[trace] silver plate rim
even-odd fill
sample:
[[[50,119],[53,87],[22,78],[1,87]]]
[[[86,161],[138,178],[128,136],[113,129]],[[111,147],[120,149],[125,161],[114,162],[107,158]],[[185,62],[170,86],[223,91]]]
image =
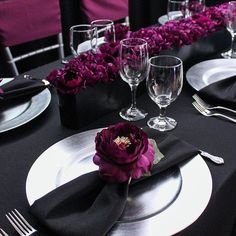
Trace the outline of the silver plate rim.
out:
[[[168,19],[168,15],[167,14],[160,16],[158,19],[158,23],[161,25],[163,25],[169,21]],[[181,12],[180,11],[176,11],[176,15],[175,13],[176,16],[181,16]]]
[[[206,74],[211,70],[217,69],[217,67],[224,67],[225,69],[230,68],[235,66],[236,67],[236,60],[232,59],[217,58],[219,59],[214,59],[203,61],[194,65],[188,69],[188,71],[186,73],[186,79],[190,86],[197,91],[204,88],[210,84],[206,82],[205,77],[209,76]],[[217,79],[217,81],[225,79],[225,78],[223,75],[222,77]],[[214,74],[212,73],[208,73],[212,76]],[[236,69],[235,70],[235,76],[236,74]]]
[[[172,205],[158,215],[139,222],[129,223],[118,223],[108,235],[119,236],[124,235],[124,232],[134,233],[138,236],[144,235],[146,236],[161,235],[172,235],[182,230],[191,224],[200,216],[207,206],[211,196],[212,190],[212,179],[210,171],[207,165],[200,155],[197,156],[179,166],[181,172],[183,183],[182,188],[178,197]],[[73,153],[73,148],[68,145],[71,139],[77,139],[86,134],[95,136],[101,129],[95,129],[73,135],[58,142],[51,146],[38,157],[31,167],[28,173],[25,186],[27,199],[30,205],[32,205],[34,201],[38,199],[55,188],[55,179],[47,177],[57,174],[58,169],[67,161],[68,153]],[[88,146],[85,146],[84,151],[85,153],[87,149],[91,149],[91,144],[94,148],[94,142],[90,142]],[[45,181],[38,176],[40,176],[47,179]],[[57,162],[52,156],[56,157]],[[85,143],[89,140],[83,140]],[[201,172],[201,176],[197,174]],[[195,189],[191,187],[195,185]],[[46,166],[51,168],[45,168]],[[196,204],[192,204],[193,201]]]
[[[38,116],[47,108],[50,103],[51,99],[51,94],[48,88],[47,88],[38,94],[33,96],[29,101],[29,106],[23,113],[16,117],[6,122],[2,123],[0,123],[0,133],[1,133],[14,129],[23,125],[29,122]]]

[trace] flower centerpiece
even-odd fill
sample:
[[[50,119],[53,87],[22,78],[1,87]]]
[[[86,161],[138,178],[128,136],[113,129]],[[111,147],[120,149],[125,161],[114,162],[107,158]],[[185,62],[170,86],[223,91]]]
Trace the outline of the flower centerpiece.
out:
[[[145,175],[149,173],[152,168],[162,157],[157,157],[155,154],[156,147],[153,140],[149,140],[147,134],[141,129],[134,125],[130,123],[123,122],[111,126],[105,129],[98,133],[95,139],[96,148],[96,152],[93,158],[94,163],[99,166],[99,174],[101,178],[109,182],[115,182],[119,183],[128,181],[131,179],[138,179]]]
[[[116,42],[109,42],[101,45],[96,53],[88,52],[81,54],[77,57],[70,60],[68,64],[63,68],[52,71],[47,77],[47,79],[57,90],[59,95],[59,106],[62,114],[62,108],[66,103],[60,101],[65,100],[64,97],[74,97],[78,94],[81,94],[83,90],[102,84],[110,85],[120,80],[119,71],[119,54],[120,40],[129,37],[135,37],[145,39],[148,43],[149,56],[158,55],[163,50],[175,48],[179,48],[185,45],[189,45],[205,37],[211,33],[221,30],[225,24],[224,17],[222,13],[227,6],[227,3],[221,5],[207,8],[202,12],[191,16],[185,19],[177,20],[172,20],[161,26],[155,26],[141,29],[135,32],[130,32],[127,26],[119,24],[115,24]],[[77,113],[71,112],[69,116],[66,110],[67,118],[72,116]],[[68,104],[75,104],[75,98],[73,101],[69,99]],[[62,123],[67,125],[74,122],[64,122],[62,117]],[[106,36],[109,41],[110,36],[106,35]],[[121,97],[120,95],[116,101],[117,102]],[[119,108],[117,105],[113,110]],[[102,102],[106,105],[106,100]],[[122,95],[126,93],[122,91]]]

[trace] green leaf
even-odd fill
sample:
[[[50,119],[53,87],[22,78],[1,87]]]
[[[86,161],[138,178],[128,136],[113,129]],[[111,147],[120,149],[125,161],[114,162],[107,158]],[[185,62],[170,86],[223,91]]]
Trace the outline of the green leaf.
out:
[[[152,143],[155,153],[154,161],[153,163],[154,165],[160,162],[161,159],[165,157],[164,156],[160,151],[157,145],[155,140],[154,139],[150,139],[148,140]]]

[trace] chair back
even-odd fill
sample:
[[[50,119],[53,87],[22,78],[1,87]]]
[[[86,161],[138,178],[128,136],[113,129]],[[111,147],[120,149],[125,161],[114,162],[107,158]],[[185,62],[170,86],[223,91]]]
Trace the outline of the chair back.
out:
[[[14,66],[15,62],[23,59],[30,56],[50,50],[57,48],[59,49],[59,57],[64,57],[62,38],[61,31],[61,16],[60,11],[59,0],[5,0],[0,2],[0,47],[2,47],[6,55],[8,62],[11,66],[12,71],[14,74],[18,74],[18,71],[15,65]],[[43,39],[47,37],[53,36],[54,35],[58,35],[58,39],[57,44],[46,48],[37,50],[26,54],[16,59],[15,60],[11,53],[10,47],[18,45],[40,39]]]
[[[99,19],[109,19],[114,21],[117,20],[122,19],[128,16],[128,0],[117,0],[113,1],[109,0],[81,0],[81,9],[84,13],[86,17],[88,22]]]

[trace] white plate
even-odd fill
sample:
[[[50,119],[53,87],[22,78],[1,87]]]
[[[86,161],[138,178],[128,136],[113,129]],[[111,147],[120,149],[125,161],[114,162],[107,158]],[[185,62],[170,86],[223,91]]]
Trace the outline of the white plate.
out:
[[[163,25],[167,22],[169,21],[168,16],[169,15],[162,15],[162,16],[158,18],[158,23],[162,25]],[[169,14],[172,14],[172,17],[175,17],[177,19],[182,16],[182,15],[181,11],[174,11]]]
[[[198,91],[208,85],[232,76],[236,75],[236,60],[234,59],[212,59],[214,60],[209,60],[201,62],[193,66],[188,70],[186,74],[186,78],[188,82],[194,89]]]
[[[191,224],[199,217],[206,207],[210,198],[212,190],[212,181],[210,172],[204,160],[198,155],[191,160],[179,166],[182,179],[181,188],[177,198],[166,208],[161,212],[137,221],[121,222],[117,223],[109,235],[123,235],[134,234],[137,236],[146,235],[144,236],[167,235],[171,235],[177,233]],[[32,166],[28,174],[26,182],[26,193],[29,204],[32,205],[34,201],[38,199],[59,186],[83,174],[98,169],[91,161],[87,162],[87,158],[83,159],[85,157],[91,157],[94,153],[94,139],[97,133],[101,129],[96,129],[74,135],[60,141],[52,146],[42,153]],[[152,196],[149,200],[155,209],[155,197]],[[80,157],[82,160],[77,161]],[[166,184],[169,184],[167,179]]]
[[[0,133],[2,133],[11,130],[20,126],[30,121],[35,118],[39,115],[47,108],[50,103],[51,99],[51,94],[49,90],[48,89],[44,89],[43,91],[38,94],[34,96],[29,100],[25,102],[12,104],[12,105],[7,108],[0,110]],[[12,80],[3,80],[2,85],[6,82],[10,82]]]

